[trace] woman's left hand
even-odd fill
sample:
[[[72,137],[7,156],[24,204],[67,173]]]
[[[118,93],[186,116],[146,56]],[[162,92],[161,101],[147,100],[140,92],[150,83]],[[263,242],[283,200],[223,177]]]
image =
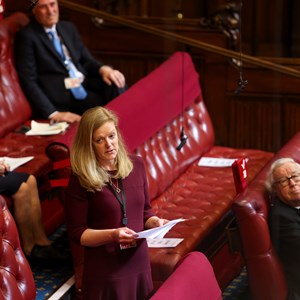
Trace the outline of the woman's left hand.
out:
[[[169,222],[169,220],[160,218],[156,216],[152,216],[154,217],[150,217],[146,222],[145,227],[149,229],[150,228],[158,227],[162,226],[167,223]]]

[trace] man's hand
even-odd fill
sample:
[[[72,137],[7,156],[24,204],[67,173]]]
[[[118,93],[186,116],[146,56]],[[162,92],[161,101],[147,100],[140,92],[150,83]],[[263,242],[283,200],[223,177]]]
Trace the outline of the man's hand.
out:
[[[50,123],[65,122],[70,123],[79,122],[81,118],[81,116],[74,113],[68,112],[58,112],[50,119]]]
[[[110,67],[105,65],[100,68],[99,73],[102,77],[104,82],[105,82],[110,86],[113,82],[118,88],[122,88],[125,87],[125,78],[123,74],[121,72]]]
[[[6,163],[4,162],[6,161],[2,160],[0,162],[0,176],[4,176],[6,172],[10,170],[10,166]]]

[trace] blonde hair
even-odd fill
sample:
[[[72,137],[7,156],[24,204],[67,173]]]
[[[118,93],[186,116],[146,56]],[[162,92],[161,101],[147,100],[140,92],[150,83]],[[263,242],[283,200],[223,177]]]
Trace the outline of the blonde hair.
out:
[[[70,155],[72,172],[78,176],[81,186],[87,189],[87,191],[94,191],[101,190],[107,183],[110,177],[107,171],[102,168],[98,161],[93,145],[93,135],[96,130],[108,122],[113,122],[116,128],[118,139],[118,148],[119,148],[116,159],[116,165],[117,171],[114,177],[123,179],[129,175],[133,168],[132,162],[129,156],[118,127],[118,118],[113,112],[106,108],[98,106],[88,110],[82,115],[77,132],[74,139]]]

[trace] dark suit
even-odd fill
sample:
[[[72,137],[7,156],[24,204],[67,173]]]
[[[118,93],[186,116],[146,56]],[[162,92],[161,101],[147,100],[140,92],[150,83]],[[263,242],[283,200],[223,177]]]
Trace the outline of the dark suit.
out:
[[[271,234],[273,244],[277,252],[284,267],[289,287],[289,299],[300,299],[300,210],[287,205],[278,199],[276,200],[271,208],[269,216],[269,223]]]
[[[79,71],[84,74],[85,80],[83,84],[88,92],[88,97],[84,100],[78,100],[74,99],[70,91],[65,88],[64,81],[69,75],[60,57],[57,53],[50,39],[42,26],[33,19],[29,25],[19,31],[15,40],[15,62],[21,84],[26,96],[39,116],[46,118],[55,111],[70,111],[76,113],[81,114],[87,109],[96,105],[104,105],[119,93],[116,87],[111,88],[103,82],[98,70],[103,64],[95,59],[84,45],[76,28],[72,23],[60,20],[56,27],[58,33],[69,52],[73,62]]]

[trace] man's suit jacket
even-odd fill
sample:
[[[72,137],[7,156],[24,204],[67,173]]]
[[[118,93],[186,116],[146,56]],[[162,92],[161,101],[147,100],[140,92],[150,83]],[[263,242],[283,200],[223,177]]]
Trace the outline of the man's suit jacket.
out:
[[[276,199],[273,206],[271,206],[269,217],[269,226],[273,244],[279,256],[285,270],[289,287],[290,296],[289,299],[300,299],[300,210],[290,206],[278,199]]]
[[[15,40],[15,62],[21,84],[27,98],[40,116],[46,118],[52,113],[57,110],[64,111],[70,111],[72,99],[70,92],[65,88],[64,79],[69,77],[68,72],[43,27],[33,19],[29,25],[19,31]],[[100,77],[98,70],[103,64],[95,59],[84,45],[76,28],[72,23],[65,21],[59,21],[56,27],[56,30],[66,46],[74,63],[79,71],[83,73],[86,77],[85,84],[90,77]]]

